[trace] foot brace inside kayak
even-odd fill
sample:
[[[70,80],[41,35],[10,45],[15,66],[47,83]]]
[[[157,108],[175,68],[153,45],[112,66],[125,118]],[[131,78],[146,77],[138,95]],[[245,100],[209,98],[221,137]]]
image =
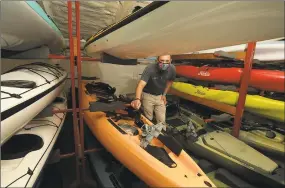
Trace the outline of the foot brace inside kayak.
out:
[[[44,142],[43,142],[42,138],[36,135],[30,134],[21,134],[19,135],[15,135],[10,139],[3,145],[1,147],[1,159],[4,160],[10,160],[15,159],[22,158],[25,156],[30,152],[38,150],[43,147]]]
[[[175,168],[177,165],[169,156],[167,152],[166,153],[165,149],[159,147],[148,145],[145,149],[146,151],[160,161],[164,164],[171,168]]]

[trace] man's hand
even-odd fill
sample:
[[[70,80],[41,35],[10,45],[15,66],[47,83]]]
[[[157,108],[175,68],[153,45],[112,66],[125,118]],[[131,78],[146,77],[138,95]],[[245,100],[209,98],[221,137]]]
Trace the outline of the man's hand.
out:
[[[165,106],[167,103],[166,96],[162,95],[161,98],[161,99],[164,103]]]
[[[137,110],[141,107],[141,101],[138,99],[136,99],[132,101],[131,104],[132,107]]]

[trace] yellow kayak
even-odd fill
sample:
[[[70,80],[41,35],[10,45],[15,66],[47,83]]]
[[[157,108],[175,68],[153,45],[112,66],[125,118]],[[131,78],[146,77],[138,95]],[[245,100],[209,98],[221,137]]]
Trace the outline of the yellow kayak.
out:
[[[282,101],[275,100],[267,98],[257,95],[247,95],[246,100],[245,106],[245,110],[246,110],[255,114],[259,115],[275,120],[282,122],[284,122],[284,107],[285,103]],[[191,95],[198,97],[216,101],[219,102],[234,106],[237,104],[239,94],[237,92],[229,91],[215,90],[200,86],[195,86],[191,84],[179,82],[174,82],[172,86],[172,88],[178,91]]]

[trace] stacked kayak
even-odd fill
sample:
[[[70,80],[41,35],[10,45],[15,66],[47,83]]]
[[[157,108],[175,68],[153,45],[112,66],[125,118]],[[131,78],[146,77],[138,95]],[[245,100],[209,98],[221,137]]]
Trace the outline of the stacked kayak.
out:
[[[284,19],[283,10],[283,3],[273,2],[260,2],[257,7],[255,2],[236,1],[234,2],[212,1],[179,2],[171,1],[167,2],[163,1],[154,1],[148,5],[102,31],[95,34],[87,41],[85,47],[86,51],[89,56],[96,56],[98,52],[104,52],[113,56],[124,59],[133,59],[156,56],[164,54],[180,54],[236,44],[243,44],[249,41],[254,41],[265,40],[284,37],[284,33],[282,33],[284,26],[278,23],[283,23]],[[130,38],[135,32],[136,36]],[[263,15],[261,16],[251,16],[253,15]]]
[[[174,137],[180,141],[186,149],[197,155],[213,162],[227,169],[254,184],[261,186],[283,187],[285,185],[284,178],[284,169],[278,166],[275,162],[241,141],[232,136],[227,132],[216,130],[206,124],[199,116],[184,108],[180,108],[180,114],[175,116],[169,117],[166,122],[171,126]]]
[[[245,105],[245,110],[246,110],[252,113],[263,116],[270,119],[282,122],[284,122],[284,113],[285,103],[282,101],[275,100],[263,97],[256,95],[247,95]],[[223,103],[234,106],[238,103],[237,102],[239,94],[236,92],[229,91],[225,91],[210,89],[200,86],[195,86],[190,84],[179,82],[174,82],[172,86],[172,89],[188,94],[194,96],[211,100]]]
[[[249,131],[251,132],[243,131],[241,132],[239,136],[239,139],[243,141],[249,145],[260,150],[265,152],[268,153],[280,156],[284,156],[285,150],[285,146],[284,135],[274,131],[269,131],[274,133],[274,136],[272,137],[267,136],[267,131],[264,131],[256,130],[254,131]]]
[[[260,125],[250,125],[250,123],[244,120],[243,119],[241,129],[239,133],[239,139],[256,149],[272,156],[284,156],[285,152],[285,144],[284,135],[281,133],[270,129],[265,126]],[[232,132],[232,127],[234,123],[232,120],[228,120],[230,121],[219,121],[214,123],[213,126],[219,129],[229,133]],[[212,122],[207,123],[212,125]]]
[[[283,126],[276,126],[276,124],[265,120],[259,117],[248,116],[248,114],[244,114],[244,118],[242,119],[241,126],[239,133],[239,139],[254,148],[258,150],[267,155],[279,157],[284,156],[285,150],[285,146],[284,133]],[[210,127],[230,133],[232,133],[232,130],[234,122],[234,117],[228,114],[222,113],[212,108],[192,102],[188,105],[186,101],[186,104],[182,104],[191,112],[194,112],[205,119],[205,120]],[[170,100],[170,105],[168,105],[167,112],[167,116],[174,116],[178,110],[177,106],[173,105]]]
[[[13,69],[1,75],[1,145],[5,143],[10,137],[23,127],[57,97],[63,89],[67,75],[67,73],[59,67],[52,65],[44,63],[36,62],[38,63],[33,63],[16,67]]]
[[[277,41],[282,38],[278,38],[274,40],[265,41],[261,41],[256,43],[256,49],[254,55],[254,59],[257,59],[261,61],[281,61],[285,59],[284,54],[284,50],[285,46],[284,41]],[[218,51],[231,52],[235,52],[231,54],[247,51],[246,50],[247,46],[247,44],[243,44],[239,45],[225,47],[212,49],[199,51],[200,52],[195,52],[195,56],[199,58],[199,55],[203,56],[204,55],[210,53],[214,53]]]
[[[82,84],[82,107],[86,108],[96,100],[98,105],[94,105],[93,111],[96,107],[98,111],[94,112],[84,112],[84,119],[92,133],[111,154],[126,167],[150,187],[213,187],[215,186],[193,160],[179,145],[173,138],[165,133],[162,123],[154,125],[142,115],[136,113],[130,109],[121,110],[122,116],[118,112],[112,113],[108,106],[113,106],[112,103],[106,103],[105,106],[99,101],[110,100],[105,98],[97,98],[95,90],[91,83],[87,84]],[[100,110],[100,105],[103,110]],[[101,89],[98,90],[102,93]],[[105,109],[106,113],[103,112]]]
[[[62,35],[60,31],[54,23],[36,1],[6,1],[1,3],[1,49],[17,52],[16,51],[20,52],[36,48],[43,46],[46,46],[50,49],[51,53],[59,53],[64,46],[64,40]]]
[[[1,187],[33,187],[37,184],[39,176],[44,166],[53,147],[62,127],[63,123],[65,119],[65,113],[52,114],[49,110],[43,110],[39,115],[32,120],[24,127],[9,139],[6,143],[1,146]],[[46,109],[65,109],[67,106],[65,94],[61,93]]]
[[[220,83],[235,84],[239,84],[243,70],[242,68],[229,68],[211,67],[205,66],[199,67],[188,65],[177,65],[176,68],[177,75],[192,79]],[[280,92],[284,92],[285,86],[285,75],[283,71],[273,70],[262,70],[253,69],[251,72],[249,86],[262,90]]]

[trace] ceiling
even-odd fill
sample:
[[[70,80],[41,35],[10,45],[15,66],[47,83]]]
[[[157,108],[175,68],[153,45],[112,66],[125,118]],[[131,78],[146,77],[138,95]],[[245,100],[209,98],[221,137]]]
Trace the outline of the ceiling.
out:
[[[81,35],[82,39],[86,40],[92,35],[104,28],[119,21],[123,18],[132,13],[136,6],[143,7],[147,5],[152,1],[139,1],[141,2],[135,1],[80,1],[80,21]],[[49,16],[50,16],[61,31],[64,37],[64,38],[68,39],[68,22],[67,17],[68,13],[67,8],[67,1],[37,1],[44,9]],[[75,36],[75,3],[73,3],[73,33]]]

